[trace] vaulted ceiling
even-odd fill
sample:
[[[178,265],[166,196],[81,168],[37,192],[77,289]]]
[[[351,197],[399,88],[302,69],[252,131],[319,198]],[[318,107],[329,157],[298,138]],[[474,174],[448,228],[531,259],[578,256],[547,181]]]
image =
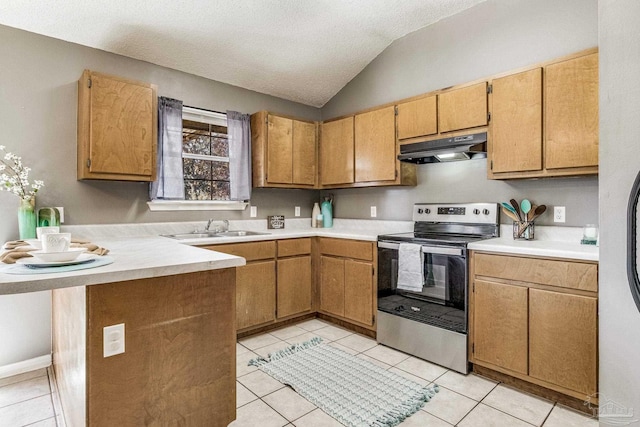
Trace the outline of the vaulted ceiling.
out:
[[[107,1],[67,0],[48,1],[34,0],[3,0],[0,4],[0,24],[14,27],[122,55],[320,108],[396,39],[475,5],[485,0],[190,0],[111,0]]]

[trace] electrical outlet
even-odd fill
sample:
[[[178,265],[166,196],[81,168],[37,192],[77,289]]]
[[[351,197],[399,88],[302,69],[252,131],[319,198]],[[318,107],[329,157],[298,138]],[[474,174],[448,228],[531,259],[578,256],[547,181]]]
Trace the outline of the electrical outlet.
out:
[[[377,217],[377,210],[376,206],[371,206],[370,211],[370,215],[373,219],[373,217]]]
[[[125,325],[123,323],[106,327],[103,328],[103,356],[104,358],[124,353],[125,351]]]
[[[555,206],[554,209],[554,222],[561,223],[565,223],[566,211],[564,206]]]
[[[251,206],[250,209],[250,217],[253,218],[257,217],[257,206]]]
[[[301,216],[300,215],[300,208],[299,206],[295,206],[294,212],[294,216],[297,217]]]
[[[65,222],[64,219],[64,208],[62,207],[57,207],[55,208],[59,211],[60,217],[60,222],[61,224]]]

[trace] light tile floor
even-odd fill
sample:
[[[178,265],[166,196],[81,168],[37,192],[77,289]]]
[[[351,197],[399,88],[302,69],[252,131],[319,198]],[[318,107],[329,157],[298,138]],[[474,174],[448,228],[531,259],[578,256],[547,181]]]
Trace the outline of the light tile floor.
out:
[[[237,419],[228,427],[341,427],[341,424],[293,391],[256,368],[247,365],[250,359],[317,336],[329,344],[425,385],[437,382],[441,391],[420,410],[402,423],[401,427],[449,427],[454,425],[462,427],[520,427],[542,426],[547,427],[597,427],[596,420],[554,403],[513,389],[473,374],[465,376],[395,350],[377,344],[374,340],[317,319],[313,319],[267,333],[239,340],[237,347]],[[0,380],[0,427],[64,427],[58,409],[57,393],[51,386],[51,376],[48,370],[43,369]]]

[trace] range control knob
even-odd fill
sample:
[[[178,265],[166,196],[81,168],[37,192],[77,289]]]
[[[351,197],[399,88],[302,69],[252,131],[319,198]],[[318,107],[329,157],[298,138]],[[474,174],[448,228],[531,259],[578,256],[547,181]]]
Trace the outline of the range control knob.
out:
[[[483,212],[484,215],[489,215],[490,213],[491,212],[487,209],[484,209]]]
[[[476,208],[476,209],[473,210],[473,214],[477,215],[480,214],[480,210]]]
[[[430,214],[431,210],[430,212],[430,209],[426,208],[425,211],[426,214]]]
[[[423,209],[419,208],[417,211],[418,214],[422,214],[423,213]]]

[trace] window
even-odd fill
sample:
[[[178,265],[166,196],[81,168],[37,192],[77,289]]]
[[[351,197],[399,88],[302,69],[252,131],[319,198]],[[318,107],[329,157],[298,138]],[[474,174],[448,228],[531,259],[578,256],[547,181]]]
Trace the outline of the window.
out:
[[[229,149],[226,114],[219,113],[183,106],[182,125],[183,148],[182,152],[185,193],[185,200],[230,200]]]

